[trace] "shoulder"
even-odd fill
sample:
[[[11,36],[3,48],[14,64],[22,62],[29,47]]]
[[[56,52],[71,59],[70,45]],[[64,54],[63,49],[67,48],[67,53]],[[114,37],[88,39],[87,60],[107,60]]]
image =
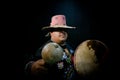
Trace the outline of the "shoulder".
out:
[[[46,42],[41,46],[37,49],[35,56],[41,58],[41,52],[45,45],[46,45],[52,41],[49,40]]]
[[[38,50],[42,50],[44,46],[53,41],[49,40],[48,41],[44,43],[41,47],[38,48]]]
[[[66,47],[69,49],[70,53],[72,53],[73,54],[75,50],[73,48],[70,44],[66,43]]]

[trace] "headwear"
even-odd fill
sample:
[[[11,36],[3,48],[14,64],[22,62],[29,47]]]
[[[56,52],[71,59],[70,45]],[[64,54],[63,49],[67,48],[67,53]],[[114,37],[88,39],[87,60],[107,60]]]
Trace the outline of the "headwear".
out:
[[[52,17],[51,20],[50,26],[43,27],[42,30],[48,30],[49,31],[54,30],[58,29],[56,30],[63,29],[75,29],[76,27],[67,26],[66,22],[66,18],[65,15],[56,15]]]

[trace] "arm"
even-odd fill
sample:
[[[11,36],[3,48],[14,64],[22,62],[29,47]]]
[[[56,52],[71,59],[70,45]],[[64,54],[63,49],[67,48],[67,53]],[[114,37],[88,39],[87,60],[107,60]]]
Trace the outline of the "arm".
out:
[[[47,68],[44,67],[45,63],[43,59],[41,58],[40,54],[41,48],[39,48],[34,57],[32,54],[32,57],[28,58],[30,59],[26,58],[29,60],[26,61],[25,68],[25,74],[29,76],[36,75],[44,74],[47,73]]]
[[[31,63],[31,74],[35,75],[42,74],[47,74],[47,68],[45,66],[45,61],[42,59],[40,59]]]

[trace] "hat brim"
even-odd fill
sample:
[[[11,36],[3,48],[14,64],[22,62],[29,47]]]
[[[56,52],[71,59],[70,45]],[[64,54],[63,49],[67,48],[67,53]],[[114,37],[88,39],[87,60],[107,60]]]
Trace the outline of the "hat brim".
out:
[[[50,31],[57,30],[65,30],[76,29],[76,27],[66,26],[59,26],[55,27],[47,26],[45,27],[43,27],[42,30]]]

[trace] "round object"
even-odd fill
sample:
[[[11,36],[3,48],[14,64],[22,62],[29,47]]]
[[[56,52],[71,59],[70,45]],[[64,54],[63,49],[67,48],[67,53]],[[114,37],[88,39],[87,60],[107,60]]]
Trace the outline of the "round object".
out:
[[[95,73],[99,70],[100,65],[102,65],[102,62],[103,64],[105,57],[106,59],[106,55],[108,52],[108,47],[102,42],[98,40],[86,40],[84,41],[80,44],[78,46],[75,51],[74,58],[74,65],[75,69],[80,76],[87,76],[91,75]]]
[[[47,64],[52,65],[57,62],[62,60],[63,56],[63,51],[62,47],[57,44],[58,43],[51,42],[47,44],[43,47],[42,52],[41,54],[43,59],[44,59]]]

